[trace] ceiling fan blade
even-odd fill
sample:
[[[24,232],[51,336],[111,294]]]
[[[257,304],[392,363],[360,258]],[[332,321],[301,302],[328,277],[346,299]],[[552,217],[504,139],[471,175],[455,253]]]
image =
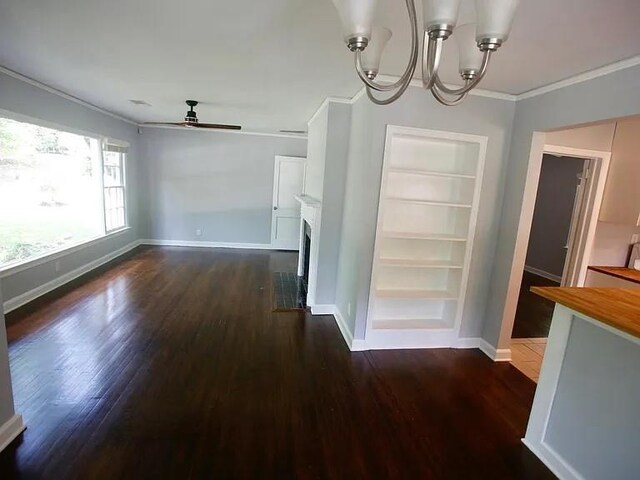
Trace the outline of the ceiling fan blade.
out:
[[[191,125],[190,126],[198,128],[213,129],[218,129],[237,130],[241,130],[242,127],[238,125],[220,124],[202,123],[198,122]]]

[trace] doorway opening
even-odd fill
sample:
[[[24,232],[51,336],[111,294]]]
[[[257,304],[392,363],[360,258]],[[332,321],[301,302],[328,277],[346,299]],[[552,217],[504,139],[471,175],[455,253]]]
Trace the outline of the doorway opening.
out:
[[[532,210],[529,237],[517,300],[510,343],[512,364],[531,379],[537,382],[541,367],[555,304],[530,292],[532,286],[583,286],[586,277],[609,160],[610,153],[592,151],[549,145],[543,145],[538,166],[537,188]]]

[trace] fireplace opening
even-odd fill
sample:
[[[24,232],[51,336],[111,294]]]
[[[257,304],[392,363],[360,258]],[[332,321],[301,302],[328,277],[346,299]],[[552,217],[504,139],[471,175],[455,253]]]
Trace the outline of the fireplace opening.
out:
[[[305,289],[306,293],[308,286],[309,274],[310,256],[311,236],[311,232],[308,224],[305,221],[305,227],[304,236],[305,234],[304,243],[304,263],[303,278],[303,282]]]
[[[310,259],[311,237],[311,228],[305,220],[304,225],[304,234],[302,249],[300,253],[302,257],[303,274],[299,278],[299,291],[301,299],[303,299],[306,305],[306,301],[308,290],[309,273]]]

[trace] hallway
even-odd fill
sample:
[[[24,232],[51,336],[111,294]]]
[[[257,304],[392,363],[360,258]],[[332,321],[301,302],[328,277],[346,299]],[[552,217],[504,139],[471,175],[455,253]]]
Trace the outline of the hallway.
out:
[[[295,271],[296,255],[283,252],[153,247],[138,249],[133,256],[33,309],[20,309],[7,316],[16,410],[23,415],[28,428],[21,438],[0,454],[0,479],[237,478],[417,478],[532,479],[555,478],[521,442],[536,385],[509,364],[495,364],[478,350],[422,350],[349,352],[332,317],[291,312],[273,314],[270,282],[274,271]]]

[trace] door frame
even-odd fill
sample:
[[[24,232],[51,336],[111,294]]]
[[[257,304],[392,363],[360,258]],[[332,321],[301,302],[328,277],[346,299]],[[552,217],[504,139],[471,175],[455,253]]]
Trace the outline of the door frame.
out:
[[[276,223],[274,220],[274,213],[273,213],[277,206],[278,185],[280,164],[283,161],[295,161],[303,164],[302,192],[303,194],[306,180],[306,166],[307,157],[302,157],[292,156],[276,155],[274,161],[272,198],[270,215],[271,213],[271,233],[270,242],[271,248],[279,249],[278,245],[275,244]],[[299,238],[296,244],[297,246],[299,243]]]
[[[524,269],[542,164],[543,155],[547,153],[588,159],[593,161],[594,170],[592,180],[592,187],[585,194],[584,203],[587,209],[583,224],[584,229],[576,252],[575,261],[579,266],[579,273],[576,287],[584,285],[586,274],[595,237],[595,233],[603,197],[612,152],[560,146],[545,143],[546,134],[542,132],[534,132],[532,139],[529,162],[517,235],[503,315],[498,345],[498,349],[506,354],[496,358],[497,361],[510,361],[508,351],[513,329],[523,271]]]

